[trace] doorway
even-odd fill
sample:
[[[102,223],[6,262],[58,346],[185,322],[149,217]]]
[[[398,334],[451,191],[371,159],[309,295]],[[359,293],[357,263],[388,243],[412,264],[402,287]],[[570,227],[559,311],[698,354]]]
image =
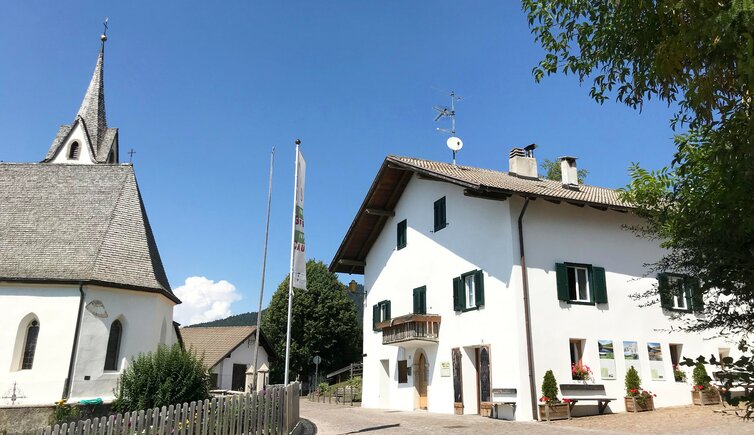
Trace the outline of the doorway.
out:
[[[476,348],[477,396],[477,406],[478,414],[485,416],[490,416],[492,407],[491,398],[490,347],[488,346],[481,346]]]
[[[231,389],[235,391],[244,391],[245,387],[245,383],[247,366],[244,364],[233,364],[232,380]]]
[[[427,410],[427,367],[426,358],[423,352],[418,351],[418,356],[415,369],[414,377],[414,381],[418,396],[418,409]]]

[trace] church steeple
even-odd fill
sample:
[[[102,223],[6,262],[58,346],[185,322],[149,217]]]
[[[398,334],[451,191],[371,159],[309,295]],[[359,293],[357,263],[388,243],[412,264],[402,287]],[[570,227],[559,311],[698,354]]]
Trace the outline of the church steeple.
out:
[[[105,46],[107,25],[105,22],[105,32],[101,36],[101,46],[93,74],[80,107],[72,124],[61,126],[43,162],[77,164],[118,163],[118,131],[114,128],[108,128],[106,118],[104,90],[104,52]]]

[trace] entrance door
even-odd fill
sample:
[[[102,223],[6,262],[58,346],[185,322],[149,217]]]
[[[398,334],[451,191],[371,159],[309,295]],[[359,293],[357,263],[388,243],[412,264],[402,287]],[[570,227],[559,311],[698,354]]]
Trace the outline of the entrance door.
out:
[[[244,391],[245,387],[245,382],[247,366],[243,364],[233,364],[232,381],[231,389],[237,391]]]
[[[419,409],[427,410],[427,382],[426,363],[426,359],[424,353],[420,353],[419,355],[416,373],[416,383],[415,383],[419,397]]]
[[[490,367],[490,361],[489,346],[483,346],[476,349],[477,388],[477,398],[478,414],[485,416],[489,416],[491,409],[491,390]]]

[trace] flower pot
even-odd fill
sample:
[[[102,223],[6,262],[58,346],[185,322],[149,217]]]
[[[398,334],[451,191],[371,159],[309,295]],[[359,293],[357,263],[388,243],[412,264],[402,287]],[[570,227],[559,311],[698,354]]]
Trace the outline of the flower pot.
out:
[[[543,404],[539,404],[539,421],[547,421],[565,419],[571,419],[570,406],[568,403],[561,403]]]
[[[626,411],[629,412],[635,412],[654,411],[654,404],[653,397],[648,397],[643,400],[639,400],[634,396],[628,396],[624,398]]]
[[[464,413],[464,407],[463,403],[459,402],[455,402],[454,405],[454,413],[457,415],[463,415]]]
[[[721,404],[720,395],[717,389],[713,388],[706,389],[697,391],[692,391],[692,401],[694,405],[714,405]]]

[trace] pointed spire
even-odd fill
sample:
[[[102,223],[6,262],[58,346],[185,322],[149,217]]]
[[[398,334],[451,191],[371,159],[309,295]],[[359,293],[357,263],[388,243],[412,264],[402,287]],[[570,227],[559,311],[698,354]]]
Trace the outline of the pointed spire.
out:
[[[104,71],[104,49],[107,38],[104,34],[101,37],[102,43],[98,58],[93,75],[79,110],[76,117],[81,117],[86,127],[92,147],[96,153],[99,147],[99,143],[104,136],[107,128],[105,109],[104,86],[104,81],[103,77]]]

